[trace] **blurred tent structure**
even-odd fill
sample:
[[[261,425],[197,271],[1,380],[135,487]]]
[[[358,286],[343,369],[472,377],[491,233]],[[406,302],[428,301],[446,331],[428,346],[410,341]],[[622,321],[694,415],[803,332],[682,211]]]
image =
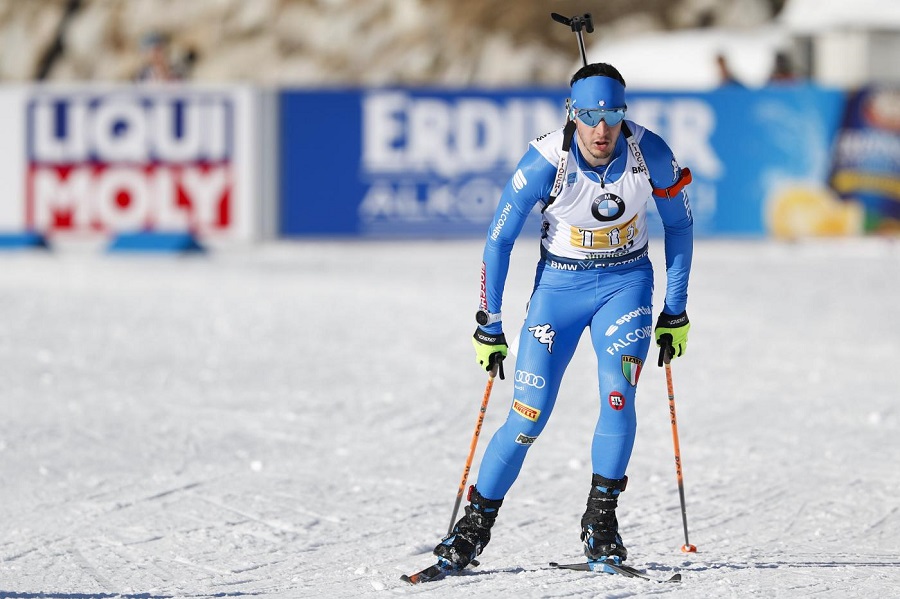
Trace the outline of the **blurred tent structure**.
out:
[[[719,86],[719,80],[715,57],[720,53],[725,56],[738,78],[748,86],[764,85],[773,66],[774,57],[778,52],[790,47],[791,38],[783,28],[771,24],[745,29],[723,29],[719,28],[695,29],[672,32],[653,32],[630,36],[625,39],[608,41],[604,40],[588,46],[588,61],[593,62],[608,62],[615,65],[625,75],[629,90],[707,90]],[[573,62],[572,72],[581,65]]]
[[[900,24],[900,0],[862,0],[850,3],[839,0],[788,0],[776,19],[769,23],[743,27],[715,27],[669,31],[651,31],[613,39],[603,38],[588,46],[588,61],[605,61],[616,65],[627,77],[629,89],[703,90],[714,88],[719,83],[715,60],[718,53],[724,55],[735,74],[746,85],[754,87],[766,85],[779,53],[787,56],[798,78],[810,80],[822,85],[848,89],[870,84],[900,84]],[[581,65],[573,61],[572,69]]]
[[[811,78],[820,84],[846,88],[858,87],[869,83],[884,84],[900,84],[900,21],[900,2],[893,0],[857,0],[850,2],[839,0],[789,0],[776,21],[792,35],[799,61],[804,64]]]

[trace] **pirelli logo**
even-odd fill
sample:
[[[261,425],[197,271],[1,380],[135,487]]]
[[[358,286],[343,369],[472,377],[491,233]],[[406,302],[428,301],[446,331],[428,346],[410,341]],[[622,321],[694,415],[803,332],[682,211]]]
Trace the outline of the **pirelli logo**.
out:
[[[536,423],[541,411],[525,404],[515,399],[513,405],[513,410],[525,418]]]

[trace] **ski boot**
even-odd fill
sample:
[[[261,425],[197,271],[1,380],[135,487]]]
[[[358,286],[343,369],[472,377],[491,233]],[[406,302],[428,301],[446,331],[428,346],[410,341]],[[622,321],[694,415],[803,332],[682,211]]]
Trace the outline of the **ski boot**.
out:
[[[480,554],[491,539],[490,530],[494,523],[503,500],[494,500],[483,498],[473,484],[469,490],[468,499],[471,504],[465,507],[465,515],[455,525],[452,531],[435,548],[433,552],[439,558],[438,562],[444,570],[462,570]]]
[[[620,564],[627,558],[627,551],[618,532],[618,524],[615,512],[619,494],[626,488],[627,476],[617,480],[605,478],[593,473],[592,484],[587,503],[587,508],[581,520],[582,531],[581,536],[584,546],[584,552],[589,562],[602,562],[611,561],[616,564]]]

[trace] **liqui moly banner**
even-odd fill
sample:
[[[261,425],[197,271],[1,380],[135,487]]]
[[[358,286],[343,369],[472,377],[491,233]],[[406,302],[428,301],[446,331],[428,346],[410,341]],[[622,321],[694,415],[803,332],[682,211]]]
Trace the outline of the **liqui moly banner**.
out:
[[[131,231],[190,232],[207,241],[252,239],[257,228],[255,203],[259,198],[256,122],[258,110],[253,90],[232,87],[208,88],[189,86],[126,86],[98,88],[91,86],[25,88],[21,108],[24,127],[23,203],[21,208],[24,228],[52,236],[93,237]]]

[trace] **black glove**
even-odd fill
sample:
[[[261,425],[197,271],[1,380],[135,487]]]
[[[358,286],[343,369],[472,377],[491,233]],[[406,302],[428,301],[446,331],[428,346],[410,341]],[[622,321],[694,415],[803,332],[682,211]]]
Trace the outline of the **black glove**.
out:
[[[664,312],[660,313],[656,324],[655,335],[657,344],[660,348],[658,366],[662,367],[664,363],[669,363],[672,358],[683,355],[686,351],[688,333],[691,326],[685,310],[681,314],[673,316]]]
[[[491,334],[484,331],[480,328],[477,328],[473,337],[473,343],[476,353],[476,360],[478,364],[485,368],[488,372],[492,371],[495,365],[498,367],[499,375],[502,381],[505,377],[502,363],[508,352],[508,347],[503,333],[496,334]]]

